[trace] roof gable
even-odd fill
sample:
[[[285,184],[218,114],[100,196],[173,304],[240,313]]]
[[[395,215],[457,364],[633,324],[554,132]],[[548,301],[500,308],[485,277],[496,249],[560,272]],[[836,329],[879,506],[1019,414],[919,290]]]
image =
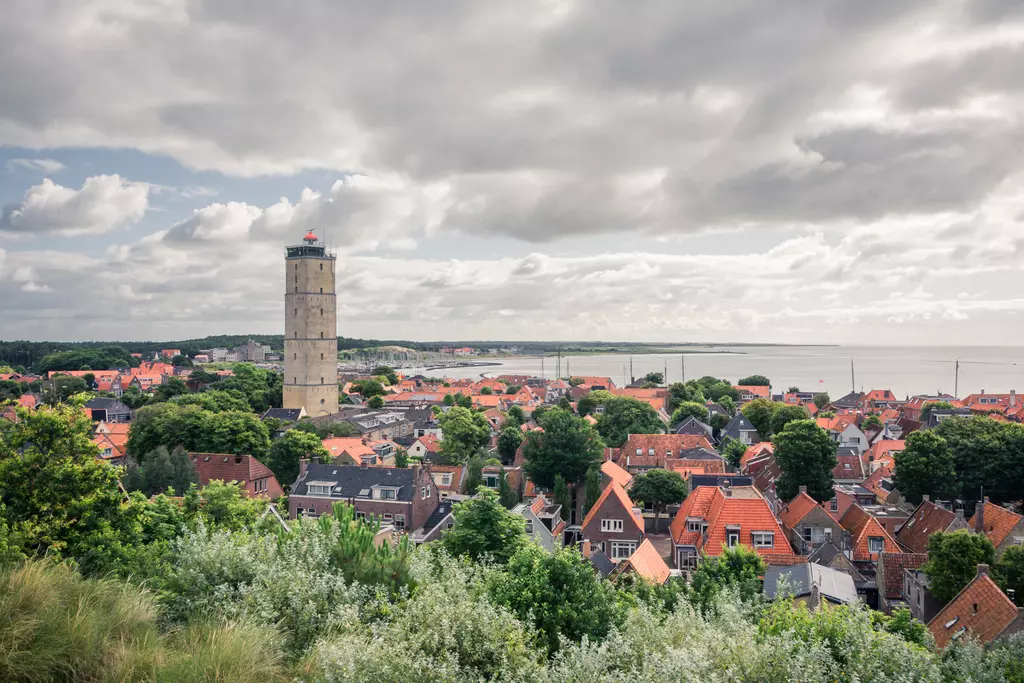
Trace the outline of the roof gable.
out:
[[[968,633],[979,640],[983,644],[987,644],[999,636],[1021,614],[1017,608],[986,573],[980,573],[949,603],[929,622],[928,627],[934,638],[937,647],[944,648],[953,641]]]
[[[633,512],[634,505],[623,487],[613,481],[604,490],[596,503],[587,514],[581,527],[585,537],[588,527],[597,520],[614,517],[623,519],[624,530],[631,528],[641,534],[645,533],[643,525]]]
[[[1000,506],[994,504],[985,500],[984,505],[983,522],[984,526],[983,530],[995,546],[1002,544],[1014,529],[1024,518]],[[977,513],[970,520],[971,529],[977,528],[976,523]]]
[[[929,501],[923,501],[896,533],[895,539],[900,545],[913,553],[926,553],[928,541],[936,531],[946,531],[956,517],[955,513],[945,509],[938,505]]]

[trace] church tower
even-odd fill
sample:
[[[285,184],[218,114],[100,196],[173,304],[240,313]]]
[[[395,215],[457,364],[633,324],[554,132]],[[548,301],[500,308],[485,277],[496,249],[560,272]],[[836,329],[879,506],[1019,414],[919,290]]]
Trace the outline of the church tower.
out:
[[[309,231],[303,240],[303,244],[286,248],[283,408],[304,408],[307,415],[314,417],[338,412],[337,341],[335,274],[336,257],[322,246],[316,235]]]

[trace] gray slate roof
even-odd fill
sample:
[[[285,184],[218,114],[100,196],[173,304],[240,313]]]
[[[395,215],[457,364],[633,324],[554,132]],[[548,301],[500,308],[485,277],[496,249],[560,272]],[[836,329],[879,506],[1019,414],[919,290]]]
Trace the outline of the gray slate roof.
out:
[[[734,439],[740,439],[741,432],[746,431],[752,431],[756,433],[756,430],[746,417],[739,410],[737,413],[723,429],[722,434],[723,437],[727,436]],[[762,441],[759,434],[754,441]]]
[[[837,604],[853,604],[858,598],[856,586],[852,577],[847,574],[822,565],[809,563],[791,566],[768,568],[764,578],[764,593],[769,599],[774,599],[783,583],[787,583],[787,590],[794,597],[810,596],[812,582],[818,585],[821,598]]]
[[[261,420],[265,420],[271,418],[280,420],[284,422],[296,422],[300,419],[301,409],[274,408],[270,408],[261,416]]]
[[[373,486],[398,487],[396,501],[410,501],[414,499],[416,483],[414,477],[417,468],[366,467],[311,463],[293,486],[292,496],[308,496],[308,482],[334,482],[330,497],[336,499],[371,499]]]

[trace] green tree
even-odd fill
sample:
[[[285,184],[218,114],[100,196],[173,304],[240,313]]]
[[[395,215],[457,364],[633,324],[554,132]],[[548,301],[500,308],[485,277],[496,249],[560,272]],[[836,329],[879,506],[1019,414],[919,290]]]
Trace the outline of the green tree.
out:
[[[763,375],[756,374],[740,379],[736,384],[740,386],[765,386],[770,387],[771,383],[769,379]]]
[[[481,489],[476,496],[454,506],[454,526],[442,535],[441,544],[448,553],[456,557],[466,555],[475,561],[488,557],[504,565],[522,547],[527,543],[523,518],[511,513],[503,507],[497,495],[488,489]]]
[[[955,410],[955,406],[947,401],[937,401],[926,403],[921,410],[920,419],[921,422],[927,422],[932,411],[937,410]]]
[[[578,644],[585,637],[599,642],[623,619],[624,615],[613,586],[598,577],[591,566],[575,548],[566,548],[550,553],[533,544],[517,547],[508,564],[506,572],[495,575],[490,584],[491,599],[497,604],[505,607],[525,623],[532,625],[541,643],[545,644],[548,652],[553,653],[559,649],[561,637]]]
[[[403,448],[398,448],[395,453],[394,460],[394,466],[400,468],[406,468],[409,464],[409,458],[407,450]]]
[[[717,399],[716,403],[724,409],[730,416],[734,416],[737,408],[736,403],[729,395],[723,395]]]
[[[249,454],[262,459],[270,449],[269,433],[267,427],[253,413],[234,411],[212,413],[193,405],[179,405],[172,403],[159,403],[141,408],[135,413],[127,444],[129,453],[138,458],[163,446],[169,449],[180,446],[191,452]]]
[[[716,413],[711,414],[707,424],[713,428],[713,435],[716,439],[720,437],[721,431],[723,429],[728,425],[729,420],[730,419],[720,413],[714,412]]]
[[[472,397],[467,394],[460,393],[455,395],[455,405],[461,407],[472,410],[473,406]]]
[[[806,410],[801,406],[782,404],[775,404],[775,408],[770,421],[770,430],[771,434],[775,434],[784,430],[787,424],[795,420],[806,420],[809,416]]]
[[[767,440],[772,436],[772,419],[776,410],[780,406],[766,398],[757,398],[745,404],[741,409],[742,414],[746,417],[758,432],[762,439]]]
[[[376,395],[369,398],[367,402],[367,406],[372,409],[378,410],[384,407],[384,401],[382,397],[378,395]]]
[[[1000,423],[986,417],[954,417],[942,421],[933,431],[944,439],[952,452],[957,476],[963,497],[969,501],[981,500],[983,490],[995,503],[1019,499],[1019,491],[1024,490],[1024,450],[1020,436],[1024,428],[1020,425],[1009,423]]]
[[[806,485],[810,496],[821,502],[833,498],[833,470],[838,461],[836,456],[837,444],[812,419],[791,421],[783,431],[774,437],[774,458],[782,473],[776,483],[776,490],[781,500],[790,500],[796,496],[801,485]]]
[[[948,603],[976,576],[978,564],[992,564],[994,557],[994,546],[985,534],[974,534],[966,530],[952,532],[937,531],[929,539],[927,547],[928,559],[920,568],[929,578],[929,587],[932,594],[943,603]]]
[[[155,401],[167,401],[174,397],[181,395],[190,393],[186,384],[182,379],[175,377],[170,377],[165,382],[158,386],[154,394]]]
[[[248,363],[236,363],[232,369],[233,375],[221,378],[210,386],[215,389],[239,391],[248,400],[251,410],[257,413],[264,413],[268,408],[281,406],[283,377],[278,373],[260,368]]]
[[[516,452],[525,438],[520,428],[513,426],[505,426],[499,434],[497,442],[497,449],[501,459],[506,464],[511,464],[515,457]]]
[[[686,402],[695,402],[703,404],[706,400],[702,389],[697,382],[692,381],[687,383],[674,383],[669,386],[669,396],[666,407],[668,411],[673,412],[678,408],[679,404]]]
[[[289,488],[299,475],[300,460],[309,459],[315,462],[330,462],[330,452],[324,447],[320,438],[314,434],[302,430],[292,429],[272,442],[265,464],[270,468],[281,485]]]
[[[663,373],[657,372],[650,372],[645,375],[642,382],[654,385],[660,385],[664,383],[664,377]]]
[[[786,394],[787,393],[800,393],[800,388],[797,386],[790,386],[787,390]]]
[[[884,426],[878,415],[871,414],[866,416],[861,422],[860,427],[863,430],[876,429],[880,429]]]
[[[585,478],[585,499],[583,511],[584,517],[596,503],[602,492],[602,475],[600,469],[596,467],[592,467],[588,471]]]
[[[705,423],[708,419],[708,409],[704,403],[694,402],[681,402],[673,414],[671,419],[673,425],[678,425],[689,417],[693,417]]]
[[[952,452],[945,440],[934,431],[915,431],[908,436],[905,449],[895,458],[894,484],[901,494],[914,504],[919,504],[924,493],[939,499],[951,499],[956,497],[958,491],[956,474]]]
[[[664,432],[665,426],[658,414],[649,404],[630,397],[616,397],[605,403],[603,412],[598,420],[597,429],[606,443],[612,447],[620,447],[626,440],[630,434],[656,434]]]
[[[598,404],[596,400],[591,395],[592,391],[582,395],[577,402],[576,409],[577,413],[581,417],[594,413]]]
[[[1024,596],[1024,546],[1011,546],[1004,551],[996,566],[998,575],[1001,579],[1001,587],[1005,590],[1013,590],[1017,597]]]
[[[486,386],[482,388],[481,387],[480,394],[483,395],[492,395],[493,391],[490,387]]]
[[[816,394],[812,397],[812,401],[816,407],[819,411],[831,402],[830,395],[826,392],[821,392]]]
[[[725,437],[723,441],[719,444],[719,451],[731,466],[738,468],[740,467],[740,461],[742,457],[746,452],[748,447],[741,440]]]
[[[243,454],[250,454],[259,459],[266,457],[270,447],[269,433],[266,426],[252,413],[232,411],[218,413],[208,413],[204,419],[206,431],[201,441],[202,449],[193,449],[216,453]]]
[[[453,394],[449,393],[443,397],[442,402],[445,406],[455,406],[455,399]]]
[[[139,490],[149,496],[171,490],[182,492],[188,489],[190,485],[199,481],[197,472],[189,454],[185,449],[179,446],[171,451],[163,446],[146,455],[141,464],[135,467],[136,472],[131,472],[131,466],[121,480],[127,491]]]
[[[467,464],[466,487],[466,493],[471,496],[476,494],[483,482],[482,472],[483,466],[483,459],[478,453],[469,458]]]
[[[237,391],[209,390],[198,393],[186,393],[174,396],[169,401],[178,406],[195,405],[210,412],[241,411],[246,412],[250,410],[249,402],[244,395]]]
[[[499,500],[506,509],[510,509],[519,503],[519,494],[510,484],[503,468],[499,470],[499,481],[498,492]]]
[[[290,431],[303,431],[309,433],[314,434],[322,440],[330,436],[342,438],[358,437],[362,434],[354,424],[345,421],[313,422],[304,419],[294,426]]]
[[[560,513],[563,520],[569,521],[571,515],[572,503],[571,495],[565,479],[560,475],[556,475],[554,483],[553,494],[554,502],[562,507]]]
[[[654,469],[647,472],[637,475],[630,486],[630,497],[635,501],[643,502],[646,507],[653,507],[655,514],[655,528],[658,528],[658,521],[661,513],[670,505],[677,505],[684,501],[689,492],[688,485],[678,473],[662,469]]]
[[[521,387],[517,385],[510,385],[506,387],[505,392],[506,395],[513,395],[519,392]]]
[[[172,366],[177,367],[193,367],[193,361],[186,356],[182,355],[177,355],[172,358],[171,361]]]
[[[71,397],[88,390],[85,381],[80,377],[74,377],[62,375],[58,375],[42,383],[41,397],[44,404],[51,406],[55,406],[61,403],[67,403]]]
[[[370,374],[375,377],[384,377],[390,386],[398,384],[399,379],[394,369],[389,366],[380,365],[373,368]]]
[[[241,483],[214,480],[201,489],[193,484],[184,495],[185,512],[192,517],[201,517],[210,528],[234,531],[242,531],[254,526],[267,509],[268,503],[264,498],[247,498]]]
[[[25,386],[23,383],[11,380],[0,380],[0,402],[11,400],[16,400],[25,393]]]
[[[475,454],[488,443],[490,436],[490,426],[483,414],[456,405],[444,413],[439,420],[443,438],[440,444],[441,453],[448,462],[459,464],[467,462],[470,457]]]
[[[546,412],[539,420],[543,432],[531,432],[527,435],[524,448],[525,463],[524,470],[534,484],[544,488],[553,488],[556,475],[561,475],[566,481],[574,484],[582,481],[589,469],[599,464],[602,458],[604,445],[599,434],[586,420],[561,409],[554,408]]]
[[[517,405],[512,405],[506,413],[506,419],[505,426],[521,427],[527,421],[523,409]]]
[[[726,587],[736,587],[743,601],[749,601],[761,593],[761,577],[767,569],[765,562],[754,550],[742,545],[738,545],[732,548],[723,548],[719,556],[704,556],[701,562],[693,572],[691,580],[691,602],[706,613],[714,607],[716,596]]]
[[[735,402],[739,401],[739,392],[726,380],[708,376],[704,376],[695,381],[696,386],[700,387],[706,400],[710,400],[716,402],[723,396],[727,396]]]
[[[352,390],[360,394],[365,400],[375,396],[380,396],[384,394],[384,389],[382,385],[379,381],[371,379],[352,382]]]

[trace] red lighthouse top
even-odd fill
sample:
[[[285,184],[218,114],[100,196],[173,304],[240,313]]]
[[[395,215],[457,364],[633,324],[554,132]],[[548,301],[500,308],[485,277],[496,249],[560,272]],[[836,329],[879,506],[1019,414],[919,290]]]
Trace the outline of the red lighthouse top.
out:
[[[310,230],[304,238],[303,237],[304,241],[317,241],[318,239],[316,235],[311,231]]]

